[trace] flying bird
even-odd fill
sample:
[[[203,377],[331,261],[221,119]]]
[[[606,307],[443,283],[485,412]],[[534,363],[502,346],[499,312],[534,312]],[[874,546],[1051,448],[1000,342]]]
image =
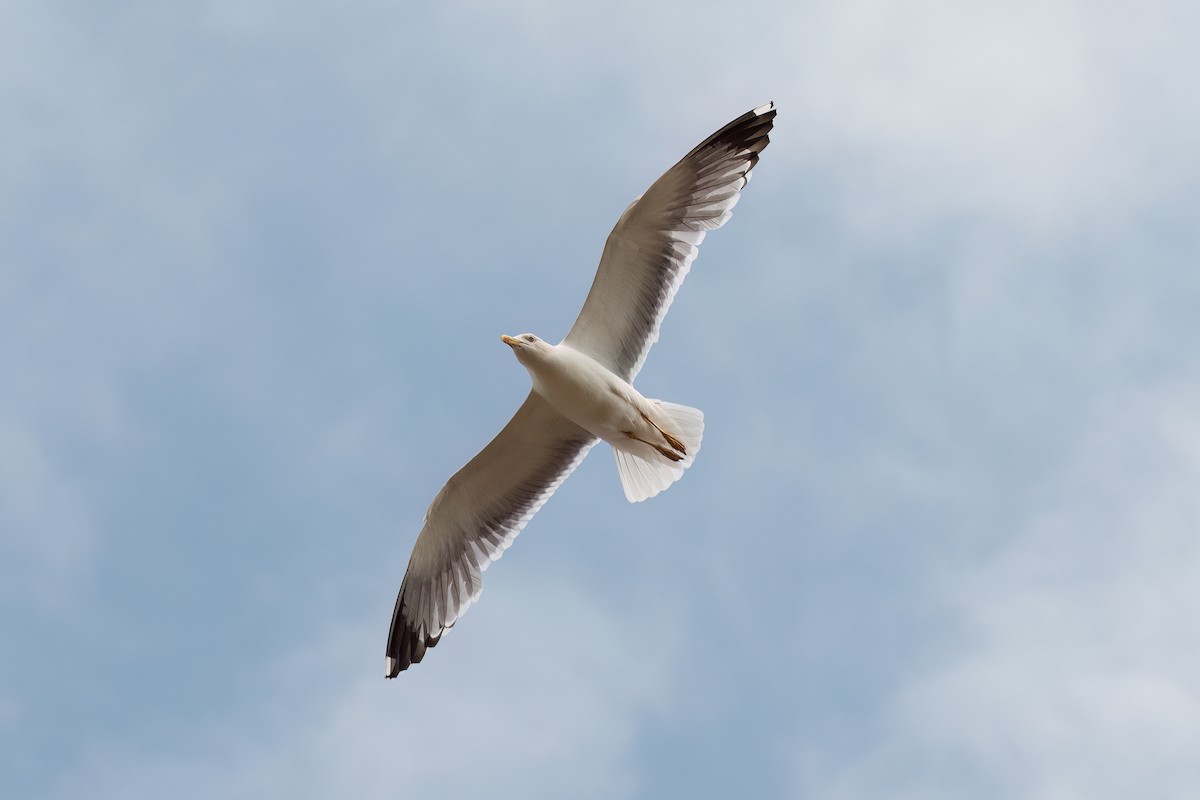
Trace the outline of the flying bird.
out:
[[[777,110],[769,102],[733,120],[693,149],[627,207],[606,241],[594,281],[579,315],[564,339],[556,346],[530,333],[500,337],[530,374],[532,390],[510,421],[486,447],[448,480],[428,509],[397,598],[386,649],[386,677],[392,678],[421,659],[482,593],[482,574],[601,438],[611,445],[626,498],[635,503],[657,495],[681,477],[699,452],[705,422],[700,410],[642,396],[631,384],[658,336],[660,325],[707,232],[726,223],[768,140]]]

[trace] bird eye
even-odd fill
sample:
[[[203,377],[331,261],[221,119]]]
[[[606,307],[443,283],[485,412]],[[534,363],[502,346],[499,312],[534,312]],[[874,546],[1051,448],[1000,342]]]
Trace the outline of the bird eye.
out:
[[[536,340],[536,337],[532,335],[528,335],[524,337],[525,341],[532,343]]]

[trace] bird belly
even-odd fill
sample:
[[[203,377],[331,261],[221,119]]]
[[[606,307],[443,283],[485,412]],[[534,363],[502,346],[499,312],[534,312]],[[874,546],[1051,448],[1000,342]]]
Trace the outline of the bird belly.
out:
[[[611,443],[627,439],[630,432],[649,437],[652,427],[646,417],[650,404],[632,385],[583,353],[567,353],[533,373],[534,388],[561,414],[594,435]]]

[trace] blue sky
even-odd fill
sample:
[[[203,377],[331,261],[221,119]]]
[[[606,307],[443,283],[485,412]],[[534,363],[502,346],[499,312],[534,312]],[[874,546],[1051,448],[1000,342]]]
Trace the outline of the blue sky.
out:
[[[487,796],[501,798],[715,796],[854,798],[1191,797],[1200,783],[1200,315],[1200,151],[1194,4],[873,2],[609,4],[605,11],[539,0],[416,8],[381,2],[9,2],[0,3],[0,365],[0,615],[11,642],[0,662],[0,793],[26,798]],[[626,504],[607,448],[597,448],[488,574],[483,598],[426,661],[389,683],[380,674],[393,600],[425,507],[446,478],[500,429],[529,386],[498,334],[564,335],[586,293],[605,236],[627,203],[711,130],[771,98],[781,109],[773,139],[729,225],[707,239],[637,383],[642,392],[706,410],[705,450],[684,479],[652,502]]]

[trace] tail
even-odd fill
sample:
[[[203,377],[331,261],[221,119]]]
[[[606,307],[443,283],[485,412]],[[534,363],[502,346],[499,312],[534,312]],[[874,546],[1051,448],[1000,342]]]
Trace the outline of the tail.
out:
[[[656,419],[650,420],[662,435],[662,441],[652,445],[636,440],[613,445],[619,476],[627,499],[631,502],[639,502],[658,494],[680,478],[693,461],[700,448],[704,427],[703,413],[697,409],[658,400],[650,400],[656,411]]]

